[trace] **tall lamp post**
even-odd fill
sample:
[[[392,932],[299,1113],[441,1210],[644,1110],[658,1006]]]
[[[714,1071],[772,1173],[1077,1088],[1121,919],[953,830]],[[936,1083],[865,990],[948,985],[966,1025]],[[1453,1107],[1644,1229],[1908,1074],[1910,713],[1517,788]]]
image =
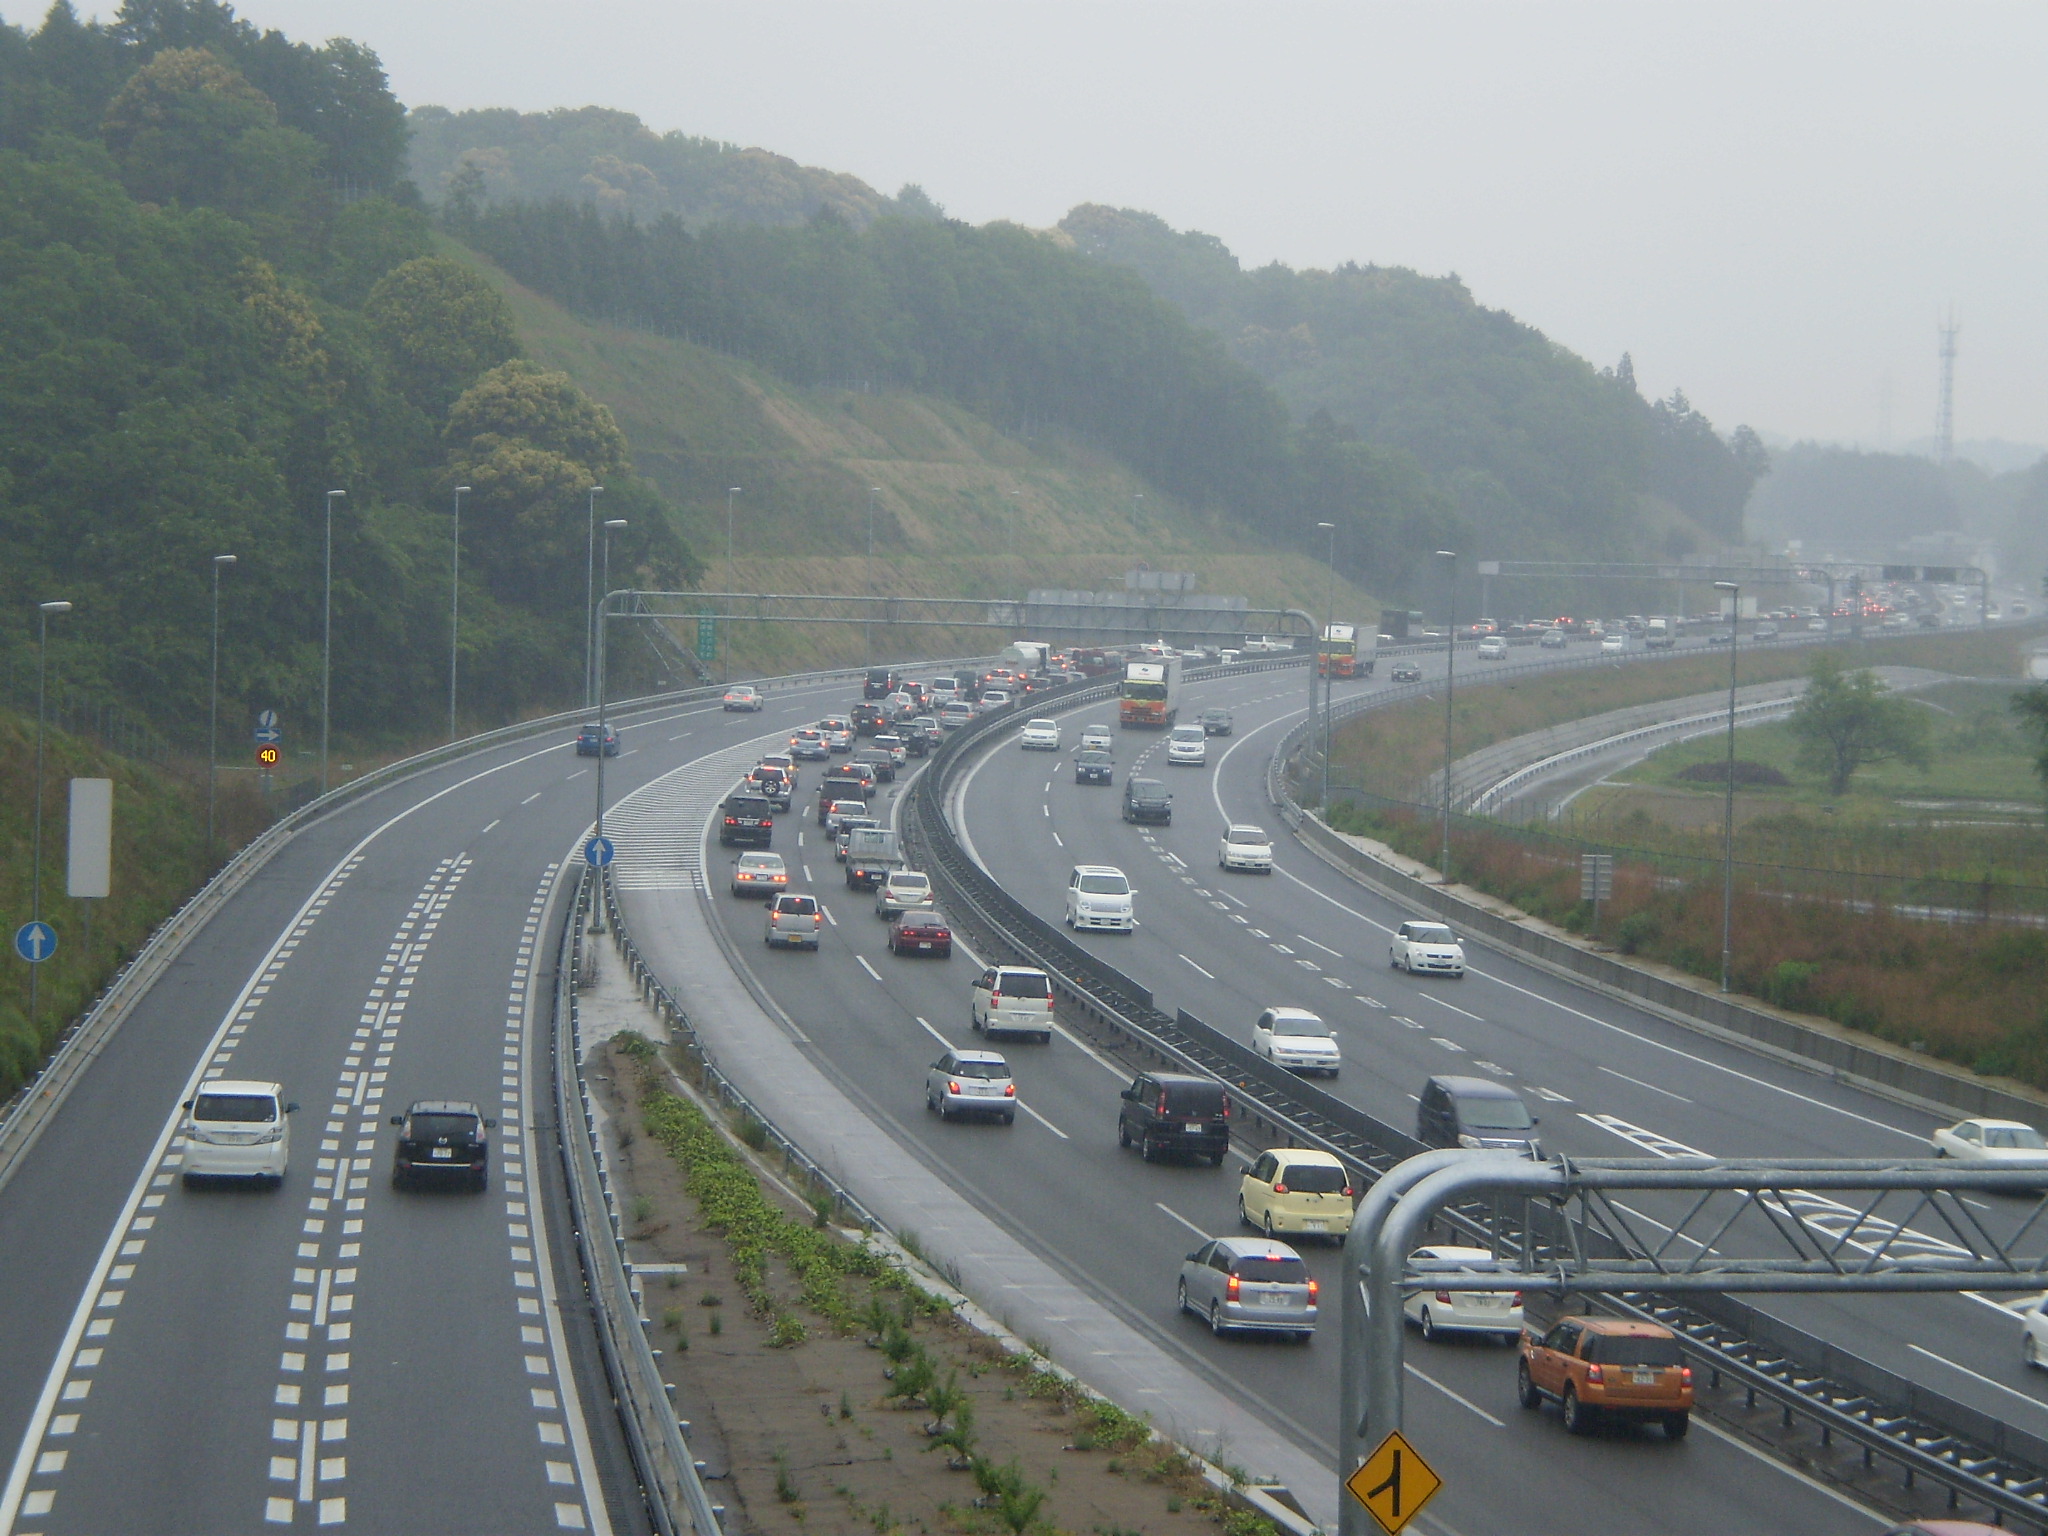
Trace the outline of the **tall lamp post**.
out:
[[[1729,690],[1724,821],[1724,874],[1720,989],[1724,994],[1730,991],[1732,962],[1733,833],[1734,826],[1735,790],[1737,659],[1740,611],[1739,582],[1716,581],[1714,587],[1730,596],[1730,683]]]
[[[871,485],[868,509],[866,575],[867,594],[872,598],[875,594],[874,570],[873,566],[875,521],[881,487]],[[864,656],[867,663],[872,664],[874,660],[871,619],[864,621]]]
[[[597,621],[595,608],[596,538],[595,497],[604,491],[603,486],[592,486],[589,491],[586,561],[586,571],[585,696],[586,708],[595,696],[594,666],[594,632]]]
[[[223,569],[235,565],[237,557],[231,554],[212,556],[212,605],[209,707],[209,760],[207,837],[206,846],[208,862],[212,863],[215,847],[217,762],[217,733],[220,623],[220,582]]]
[[[1144,499],[1143,493],[1134,493],[1132,499],[1132,529],[1135,537],[1138,533],[1140,525],[1141,504]]]
[[[325,493],[325,514],[323,597],[323,654],[322,673],[320,790],[323,795],[327,792],[329,780],[329,753],[331,706],[331,606],[332,584],[332,531],[335,500],[346,496],[346,490],[335,489]]]
[[[1447,886],[1451,880],[1449,824],[1452,791],[1453,703],[1455,671],[1455,606],[1456,552],[1440,550],[1434,554],[1447,562],[1447,661],[1444,736],[1444,757],[1441,794],[1440,830],[1440,865],[1442,882]]]
[[[71,613],[73,604],[60,600],[38,603],[38,653],[37,724],[35,758],[31,908],[31,921],[40,923],[40,873],[42,841],[44,789],[43,782],[45,726],[47,625],[50,616]],[[29,976],[29,1021],[32,1028],[37,1022],[39,964],[31,964]]]
[[[599,598],[596,613],[597,646],[594,675],[598,741],[594,837],[601,839],[604,835],[606,732],[605,702],[606,688],[605,623],[609,601],[609,546],[612,533],[629,525],[625,519],[609,519],[604,522],[603,554],[604,592]],[[590,932],[601,933],[605,930],[602,894],[609,870],[600,865],[598,872],[600,899],[594,907],[590,927]]]
[[[451,642],[449,672],[449,715],[448,738],[451,742],[457,738],[457,687],[459,642],[460,509],[462,497],[472,489],[463,485],[453,488],[453,524],[451,544],[451,603],[450,612]]]
[[[728,488],[728,582],[732,580],[730,572],[734,557],[734,529],[735,523],[734,500],[743,488],[734,486]]]
[[[1331,748],[1333,674],[1324,674],[1322,689],[1323,744],[1321,780],[1321,803],[1324,816],[1328,818],[1330,785],[1329,764]],[[1315,526],[1329,534],[1329,578],[1324,619],[1326,635],[1329,626],[1334,620],[1334,588],[1336,577],[1334,562],[1334,541],[1336,524],[1320,521]],[[1321,670],[1320,645],[1313,663]]]

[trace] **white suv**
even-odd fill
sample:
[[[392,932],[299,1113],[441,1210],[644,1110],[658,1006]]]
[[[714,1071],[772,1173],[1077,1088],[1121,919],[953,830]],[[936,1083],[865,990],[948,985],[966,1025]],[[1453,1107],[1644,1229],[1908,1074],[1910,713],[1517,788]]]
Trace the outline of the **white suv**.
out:
[[[183,1103],[185,1114],[182,1173],[186,1182],[205,1177],[244,1178],[275,1187],[282,1184],[289,1160],[289,1117],[299,1106],[283,1101],[281,1085],[273,1082],[222,1079],[205,1083],[196,1097]]]
[[[1218,865],[1225,870],[1245,870],[1271,874],[1274,867],[1271,839],[1263,829],[1250,825],[1230,825],[1219,841]]]
[[[1329,1026],[1317,1014],[1299,1008],[1281,1007],[1265,1010],[1254,1024],[1252,1042],[1255,1053],[1291,1070],[1337,1076],[1341,1065],[1341,1050]]]
[[[1009,966],[988,968],[971,986],[970,1027],[989,1036],[1008,1033],[1034,1035],[1042,1044],[1050,1041],[1054,1019],[1053,991],[1050,978],[1043,970]]]
[[[1113,866],[1082,865],[1073,867],[1065,894],[1065,923],[1071,929],[1098,929],[1129,932],[1135,928],[1134,903],[1135,893],[1123,871]]]
[[[1167,744],[1166,760],[1169,766],[1204,766],[1206,762],[1206,733],[1201,725],[1176,725],[1171,732]]]
[[[1417,920],[1402,923],[1395,931],[1390,944],[1390,966],[1411,973],[1445,974],[1462,978],[1465,968],[1465,953],[1450,927],[1438,922]]]
[[[1046,718],[1029,720],[1020,730],[1019,743],[1022,750],[1035,750],[1058,751],[1061,743],[1061,728],[1056,721]]]

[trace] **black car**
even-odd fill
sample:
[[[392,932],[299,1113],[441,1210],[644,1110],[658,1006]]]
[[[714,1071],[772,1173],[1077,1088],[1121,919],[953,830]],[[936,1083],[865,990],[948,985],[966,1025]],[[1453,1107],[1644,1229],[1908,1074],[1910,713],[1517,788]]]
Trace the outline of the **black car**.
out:
[[[884,730],[889,722],[885,710],[876,704],[864,702],[853,705],[850,716],[856,736],[873,736]]]
[[[1421,682],[1423,674],[1419,664],[1412,661],[1398,661],[1391,666],[1389,677],[1391,682],[1398,683]]]
[[[858,798],[864,800],[872,799],[876,791],[877,777],[871,765],[849,760],[836,765],[825,777],[820,788],[821,801]]]
[[[1234,728],[1233,716],[1229,710],[1221,708],[1211,708],[1200,712],[1199,721],[1205,736],[1231,736]]]
[[[488,1186],[489,1131],[497,1126],[495,1119],[485,1119],[477,1105],[462,1101],[423,1100],[414,1102],[406,1113],[392,1116],[391,1123],[401,1129],[394,1156],[392,1187],[406,1189],[423,1180],[466,1184],[471,1190],[482,1191]]]
[[[1160,781],[1142,778],[1127,779],[1122,808],[1122,819],[1128,823],[1152,822],[1170,826],[1172,795]]]
[[[1514,1089],[1491,1079],[1449,1075],[1430,1076],[1418,1100],[1417,1137],[1427,1146],[1439,1148],[1462,1147],[1514,1151],[1530,1157],[1541,1157],[1535,1129],[1537,1121]]]
[[[1098,750],[1080,752],[1075,761],[1075,783],[1080,784],[1093,784],[1110,785],[1113,778],[1113,761],[1109,753]]]
[[[872,769],[878,783],[892,783],[898,774],[894,754],[883,748],[867,748],[855,752],[852,757],[852,763],[863,764]]]
[[[1118,1126],[1119,1146],[1137,1146],[1147,1162],[1164,1152],[1190,1152],[1220,1166],[1230,1146],[1231,1099],[1223,1084],[1215,1079],[1169,1073],[1142,1073],[1122,1092]]]
[[[741,792],[730,795],[723,804],[719,838],[721,846],[751,846],[765,848],[772,846],[774,806],[762,794]]]
[[[871,700],[881,699],[898,690],[901,675],[893,669],[885,667],[868,668],[863,685],[863,698]]]

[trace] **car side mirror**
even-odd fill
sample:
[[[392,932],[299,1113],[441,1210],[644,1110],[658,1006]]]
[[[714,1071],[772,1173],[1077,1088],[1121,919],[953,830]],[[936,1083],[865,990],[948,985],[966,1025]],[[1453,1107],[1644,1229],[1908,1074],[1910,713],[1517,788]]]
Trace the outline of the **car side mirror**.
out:
[[[1531,1116],[1531,1126],[1541,1124],[1540,1116]]]
[[[188,1111],[192,1108],[194,1100],[188,1099],[181,1102],[181,1108]]]
[[[495,1118],[488,1118],[483,1122],[486,1129],[495,1129],[498,1123]]]
[[[285,1113],[289,1114],[297,1112],[301,1106],[295,1101],[289,1101],[285,1107]]]
[[[404,1115],[394,1115],[390,1117],[390,1123],[395,1126],[402,1126],[404,1123]]]
[[[1134,1096],[1134,1091],[1128,1087],[1121,1091],[1120,1097],[1124,1100],[1129,1101],[1133,1100]]]
[[[1199,1256],[1199,1250],[1186,1254],[1186,1262],[1193,1262],[1197,1260]]]

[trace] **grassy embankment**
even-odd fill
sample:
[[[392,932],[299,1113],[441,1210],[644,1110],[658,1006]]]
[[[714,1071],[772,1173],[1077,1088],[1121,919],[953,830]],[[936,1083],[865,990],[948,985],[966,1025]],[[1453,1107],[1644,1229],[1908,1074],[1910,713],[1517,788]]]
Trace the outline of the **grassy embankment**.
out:
[[[1035,587],[1117,591],[1132,567],[1195,571],[1204,594],[1244,595],[1254,607],[1299,607],[1320,615],[1330,598],[1327,567],[1304,555],[1272,552],[1212,514],[1165,495],[1105,453],[1056,437],[1021,438],[958,406],[910,393],[798,388],[721,353],[645,332],[594,327],[507,278],[490,263],[450,245],[493,277],[513,307],[522,340],[536,360],[564,371],[612,409],[632,446],[635,463],[677,507],[680,530],[707,567],[705,590],[969,598],[1018,596]],[[735,625],[729,661],[736,676],[864,660],[860,628]],[[904,631],[876,637],[878,653],[901,658],[972,653],[991,646],[991,631]],[[1337,585],[1340,612],[1376,617],[1379,603],[1354,587]],[[727,560],[726,488],[737,485],[731,559]],[[877,487],[873,565],[866,558],[870,487]]]
[[[1954,1062],[2048,1087],[2048,931],[2022,924],[1935,921],[1894,911],[1894,904],[1972,910],[2033,907],[2048,866],[2048,835],[2018,822],[1985,829],[1931,824],[1958,819],[1953,811],[1901,808],[1899,799],[1998,798],[2012,790],[2011,738],[1968,708],[1936,728],[1939,768],[1925,780],[1910,769],[1885,769],[1844,801],[1828,801],[1794,763],[1778,764],[1794,782],[1790,790],[1743,790],[1733,931],[1734,985],[1742,992],[1930,1051]],[[1462,819],[1453,835],[1454,876],[1543,918],[1583,930],[1592,914],[1578,899],[1578,853],[1595,845],[1618,852],[1615,895],[1603,915],[1604,930],[1623,949],[1707,978],[1718,974],[1720,914],[1717,823],[1654,817],[1639,803],[1620,822],[1608,816],[1596,842]],[[1441,757],[1441,709],[1425,701],[1374,714],[1340,735],[1338,781],[1367,786],[1367,801],[1338,805],[1334,823],[1428,860],[1437,852],[1433,817],[1373,798],[1410,802]],[[1459,754],[1545,725],[1642,702],[1712,690],[1726,675],[1725,656],[1480,688],[1459,695],[1453,737]],[[1927,667],[1988,678],[2017,678],[2026,639],[2009,633],[1908,637],[1869,643],[1855,661]],[[1746,682],[1801,674],[1811,654],[1757,652],[1743,659]],[[1686,749],[1674,748],[1646,773],[1659,781],[1684,766]],[[1773,736],[1761,727],[1743,732],[1769,749]],[[1934,698],[1954,709],[1967,689]]]
[[[0,710],[0,906],[0,922],[9,937],[7,984],[0,988],[0,1100],[9,1096],[42,1060],[51,1044],[154,928],[193,892],[205,876],[205,786],[182,773],[144,767],[106,753],[87,741],[52,732],[45,742],[42,915],[59,934],[59,953],[40,967],[37,1016],[32,1028],[28,1013],[29,967],[12,953],[11,934],[30,917],[34,794],[34,718]],[[112,895],[92,903],[66,896],[68,779],[107,776],[115,781]],[[264,824],[263,808],[246,784],[222,785],[219,840],[224,851],[240,845]],[[89,953],[83,937],[89,905],[92,933]]]

